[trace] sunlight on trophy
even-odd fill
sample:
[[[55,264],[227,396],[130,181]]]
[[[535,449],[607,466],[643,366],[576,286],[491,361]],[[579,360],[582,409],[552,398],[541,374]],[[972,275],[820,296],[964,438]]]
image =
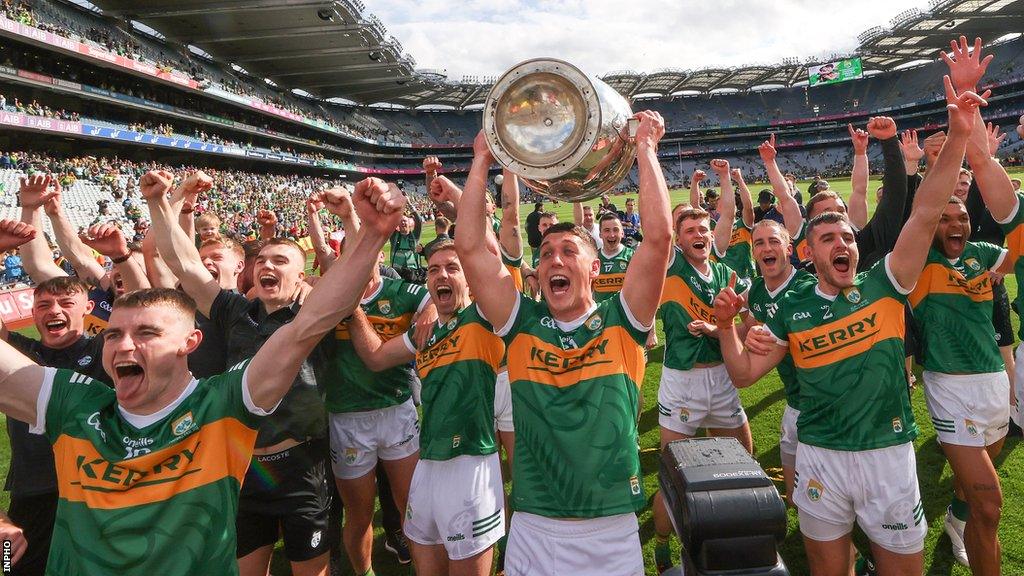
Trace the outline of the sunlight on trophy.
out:
[[[531,59],[518,64],[503,75],[493,86],[486,100],[483,115],[483,126],[491,152],[501,165],[517,175],[531,190],[561,201],[582,201],[597,197],[613,188],[624,179],[635,159],[636,149],[633,137],[636,127],[629,104],[624,97],[599,79],[588,76],[572,64],[556,59]]]

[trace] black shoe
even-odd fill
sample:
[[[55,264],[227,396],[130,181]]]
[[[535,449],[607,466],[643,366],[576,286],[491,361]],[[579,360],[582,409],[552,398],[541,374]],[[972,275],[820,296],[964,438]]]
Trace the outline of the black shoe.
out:
[[[1012,420],[1010,420],[1009,423],[1007,435],[1009,437],[1020,437],[1024,436],[1024,433],[1022,433],[1022,429]],[[1024,409],[1024,407],[1021,408]]]
[[[384,549],[395,555],[399,563],[404,565],[411,563],[411,557],[406,539],[401,531],[397,531],[386,534],[384,542]]]

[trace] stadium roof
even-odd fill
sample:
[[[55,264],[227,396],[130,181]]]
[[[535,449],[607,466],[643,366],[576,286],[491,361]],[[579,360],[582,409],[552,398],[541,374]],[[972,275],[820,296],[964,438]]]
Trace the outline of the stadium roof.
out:
[[[391,103],[407,106],[444,105],[458,108],[483,103],[494,78],[465,78],[455,82],[438,72],[415,69],[415,63],[377,17],[367,12],[361,0],[152,0],[91,0],[107,14],[140,21],[174,41],[194,45],[221,61],[234,63],[254,75],[269,79],[282,88],[303,90],[320,98],[342,98],[364,104]],[[1024,0],[932,0],[928,10],[910,9],[892,19],[887,27],[877,26],[858,35],[860,45],[853,54],[834,57],[861,56],[865,73],[886,71],[916,61],[934,59],[954,36],[993,38],[1024,31]],[[806,67],[829,60],[788,60],[776,65],[691,70],[663,69],[647,73],[620,71],[604,74],[603,80],[628,97],[722,90],[745,90],[760,86],[791,86],[807,80]]]

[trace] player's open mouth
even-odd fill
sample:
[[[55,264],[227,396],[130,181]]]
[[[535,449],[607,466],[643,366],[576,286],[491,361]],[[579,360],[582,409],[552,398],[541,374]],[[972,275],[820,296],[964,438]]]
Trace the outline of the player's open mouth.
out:
[[[275,276],[271,274],[265,274],[260,276],[258,280],[261,287],[265,289],[272,289],[277,287],[280,283],[279,279]]]
[[[450,286],[442,285],[435,288],[437,298],[439,303],[446,303],[450,301],[453,295],[453,291]]]
[[[550,278],[549,283],[550,288],[553,294],[562,294],[568,292],[570,284],[569,278],[563,275],[555,275]]]
[[[67,322],[62,319],[56,319],[48,321],[45,325],[46,331],[52,334],[57,333],[63,330],[67,327]]]
[[[850,259],[849,255],[844,254],[835,256],[832,260],[832,264],[835,270],[841,273],[845,273],[849,271],[850,267]]]
[[[776,255],[764,256],[761,261],[764,266],[769,267],[774,265],[777,261]]]
[[[704,250],[706,247],[706,243],[703,241],[697,241],[692,244],[692,247],[697,250]]]
[[[219,271],[216,267],[212,266],[207,267],[207,269],[210,273],[214,280],[218,280],[219,278]]]
[[[963,233],[954,233],[947,236],[947,242],[950,248],[955,251],[959,251],[963,249],[965,245],[965,239]]]
[[[115,370],[119,379],[123,379],[138,376],[142,376],[145,372],[143,368],[136,363],[126,361],[115,364]]]

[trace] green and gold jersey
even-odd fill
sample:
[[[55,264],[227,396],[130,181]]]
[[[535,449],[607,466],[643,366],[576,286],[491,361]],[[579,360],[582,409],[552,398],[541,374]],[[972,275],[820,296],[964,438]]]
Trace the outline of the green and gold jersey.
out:
[[[343,322],[336,327],[334,342],[329,346],[323,381],[326,385],[326,408],[331,413],[361,412],[385,408],[403,403],[411,396],[410,381],[414,377],[410,366],[399,366],[380,372],[370,371],[358,356],[352,344],[347,323]],[[377,290],[369,297],[362,300],[361,307],[378,336],[384,341],[400,336],[408,330],[412,323],[414,315],[430,302],[430,295],[423,286],[389,278],[383,277]]]
[[[1024,212],[1021,208],[1024,195],[1018,191],[1017,196],[1017,205],[1010,216],[1000,224],[1005,234],[1005,239],[1008,256],[1013,263],[1015,277],[1019,287],[1014,302],[1015,307],[1019,314],[1024,312],[1024,287],[1024,265]],[[1024,322],[1022,322],[1017,334],[1018,338],[1024,340]]]
[[[897,286],[888,270],[889,255],[868,270],[857,275],[852,286],[831,297],[820,292],[817,283],[807,282],[797,285],[783,296],[775,316],[765,324],[775,336],[787,344],[797,370],[800,415],[797,426],[800,442],[832,450],[859,451],[887,447],[912,441],[919,432],[910,406],[904,358],[904,308],[908,292]]]
[[[565,518],[594,518],[634,512],[645,505],[637,442],[640,389],[645,366],[644,346],[648,332],[636,325],[620,296],[599,302],[590,313],[571,323],[557,322],[551,315],[546,304],[519,295],[509,323],[497,331],[506,343],[516,437],[512,500],[514,509],[548,517]]]
[[[806,237],[807,223],[805,220],[801,225],[800,231],[798,233],[792,240],[792,244],[794,248],[794,254],[798,262],[809,262],[811,259],[811,255],[809,245]]]
[[[524,288],[524,282],[521,271],[521,267],[523,260],[523,256],[521,255],[517,258],[511,258],[505,253],[504,249],[500,249],[502,263],[512,276],[517,291],[523,292]]]
[[[689,370],[696,364],[722,363],[722,356],[718,340],[708,336],[693,336],[688,329],[688,324],[696,319],[714,324],[713,302],[719,291],[728,286],[733,271],[722,263],[708,260],[710,275],[706,276],[697,271],[686,259],[681,249],[675,247],[667,273],[660,308],[666,337],[663,366],[678,370]],[[743,293],[750,286],[742,279],[737,279],[736,292]]]
[[[973,374],[999,372],[1005,368],[998,346],[992,321],[993,297],[989,271],[997,269],[1005,259],[1006,251],[995,245],[983,242],[967,242],[961,256],[952,262],[933,247],[929,252],[925,267],[909,299],[913,312],[913,320],[922,344],[924,369],[949,374]]]
[[[407,348],[416,355],[416,368],[422,384],[422,399],[423,415],[420,433],[420,458],[430,460],[448,460],[463,455],[485,455],[497,452],[494,421],[494,407],[495,385],[498,368],[504,356],[505,346],[501,339],[494,334],[491,325],[481,317],[475,303],[463,310],[443,324],[436,325],[426,347],[418,352],[413,344],[414,328],[403,336]]]
[[[748,294],[747,306],[754,319],[761,324],[765,324],[778,313],[779,303],[785,294],[795,287],[805,282],[816,282],[816,278],[806,271],[793,268],[791,274],[787,280],[774,291],[768,290],[764,278],[759,276],[753,279]],[[787,354],[777,367],[778,372],[784,386],[784,391],[787,404],[792,408],[799,409],[798,399],[799,387],[796,374],[796,369],[791,355]]]
[[[592,283],[595,300],[601,301],[621,291],[629,263],[634,254],[634,250],[620,244],[620,251],[615,256],[606,256],[602,250],[598,250],[600,268],[598,277]]]
[[[46,400],[45,414],[32,431],[43,433],[52,442],[59,490],[58,505],[46,573],[53,576],[151,575],[239,574],[235,551],[237,510],[240,487],[251,458],[262,411],[253,405],[245,389],[247,360],[231,368],[224,374],[191,382],[178,402],[152,417],[125,415],[118,406],[114,389],[73,371],[48,369],[40,397]]]
[[[745,223],[742,218],[736,218],[733,227],[729,245],[724,255],[718,254],[716,246],[712,242],[712,259],[724,264],[737,273],[738,277],[747,280],[751,279],[757,274],[752,257],[752,230]]]

